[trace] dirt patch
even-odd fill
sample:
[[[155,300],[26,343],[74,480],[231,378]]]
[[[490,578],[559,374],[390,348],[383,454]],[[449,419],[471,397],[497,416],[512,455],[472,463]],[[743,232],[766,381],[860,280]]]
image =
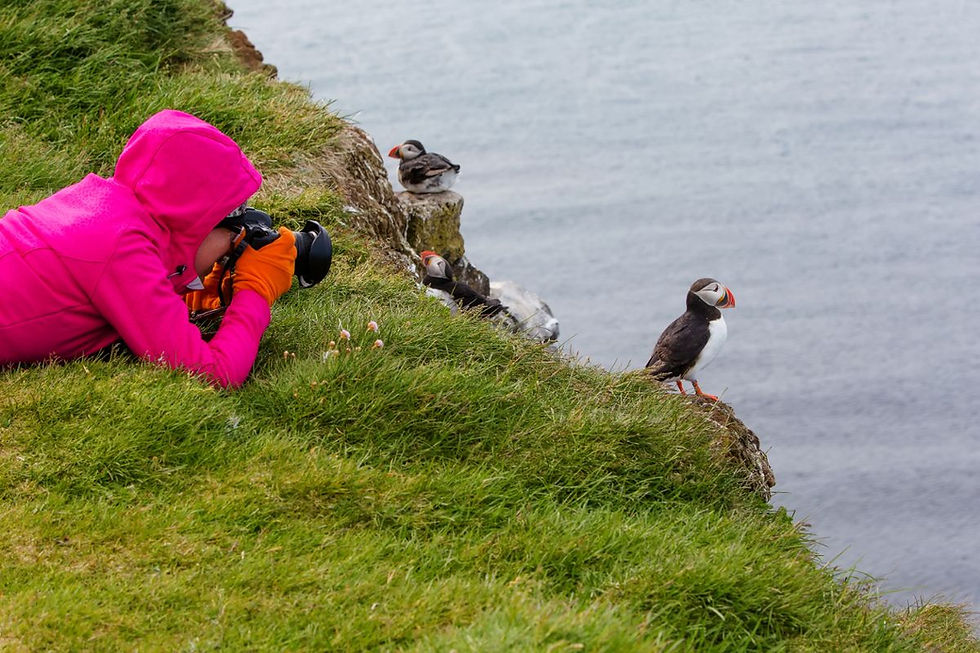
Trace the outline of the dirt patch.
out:
[[[228,35],[228,40],[234,53],[245,66],[249,70],[256,72],[262,72],[271,77],[276,77],[278,72],[275,66],[263,62],[263,56],[261,52],[256,49],[245,33],[240,30],[231,30]]]
[[[265,63],[262,53],[258,50],[242,30],[229,30],[227,37],[228,43],[234,53],[247,69],[254,72],[262,72],[271,77],[277,77],[278,72],[275,66]],[[218,2],[216,8],[220,20],[227,26],[227,21],[234,15],[234,11],[223,2]]]

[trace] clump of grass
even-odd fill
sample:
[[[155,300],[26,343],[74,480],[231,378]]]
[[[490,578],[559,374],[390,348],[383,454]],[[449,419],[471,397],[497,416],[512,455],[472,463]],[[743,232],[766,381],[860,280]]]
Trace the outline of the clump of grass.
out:
[[[975,618],[977,613],[971,613],[964,606],[935,603],[920,602],[909,607],[901,619],[904,628],[919,641],[924,649],[942,651],[948,653],[968,653],[977,651],[979,647],[975,632],[970,625],[971,617]]]
[[[0,370],[0,648],[35,650],[161,650],[841,650],[977,650],[961,612],[945,606],[925,606],[900,617],[875,602],[862,584],[816,564],[805,532],[744,489],[739,474],[709,452],[717,429],[694,408],[639,379],[566,363],[533,343],[505,336],[471,315],[452,317],[407,279],[379,264],[366,237],[346,229],[342,201],[319,175],[305,176],[341,123],[301,89],[243,71],[216,42],[223,30],[207,2],[183,0],[72,1],[6,2],[0,9],[0,197],[9,206],[32,201],[92,170],[107,175],[124,139],[150,113],[165,106],[192,111],[233,135],[266,172],[285,181],[265,189],[255,201],[294,228],[310,217],[330,226],[336,251],[332,275],[317,288],[289,293],[276,306],[251,381],[237,393],[217,391],[188,376],[123,357]],[[353,333],[352,351],[324,357],[341,324]],[[381,325],[381,334],[365,331],[370,319]]]

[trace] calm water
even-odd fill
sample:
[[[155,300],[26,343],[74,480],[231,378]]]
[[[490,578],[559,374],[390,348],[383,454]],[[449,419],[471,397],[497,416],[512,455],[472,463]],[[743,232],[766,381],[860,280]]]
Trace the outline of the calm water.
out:
[[[410,137],[462,164],[458,189],[466,198],[463,229],[470,258],[494,279],[515,279],[546,298],[559,318],[570,346],[601,365],[618,368],[643,366],[661,329],[683,311],[686,288],[695,278],[712,275],[732,287],[739,305],[727,313],[729,344],[701,381],[707,391],[722,394],[768,446],[780,493],[773,499],[813,525],[825,556],[885,579],[881,587],[896,604],[940,595],[980,607],[980,308],[980,3],[947,0],[829,1],[819,3],[634,1],[586,2],[429,0],[425,3],[233,0],[233,26],[244,29],[284,79],[304,83],[371,132],[382,152]]]

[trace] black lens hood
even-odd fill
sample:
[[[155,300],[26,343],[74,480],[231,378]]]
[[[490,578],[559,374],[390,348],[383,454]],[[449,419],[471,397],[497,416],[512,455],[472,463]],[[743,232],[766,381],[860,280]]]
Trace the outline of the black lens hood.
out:
[[[297,256],[295,266],[295,273],[298,278],[300,287],[307,288],[317,284],[327,276],[331,265],[332,257],[332,242],[327,232],[317,221],[308,220],[300,232],[295,232],[297,249]]]

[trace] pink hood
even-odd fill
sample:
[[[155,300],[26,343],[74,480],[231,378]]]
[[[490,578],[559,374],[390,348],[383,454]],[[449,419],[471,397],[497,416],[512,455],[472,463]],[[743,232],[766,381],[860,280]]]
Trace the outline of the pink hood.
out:
[[[201,242],[220,220],[259,189],[261,177],[234,141],[209,124],[181,111],[165,110],[151,117],[136,130],[121,153],[112,179],[92,175],[34,205],[8,212],[0,221],[0,282],[6,290],[0,302],[0,364],[58,358],[72,358],[92,353],[120,338],[139,356],[204,375],[220,385],[240,384],[252,366],[260,335],[269,322],[268,305],[258,294],[247,291],[237,292],[216,337],[205,343],[196,327],[188,323],[186,309],[179,295],[196,277],[193,260]]]
[[[167,110],[154,115],[140,126],[130,138],[118,159],[113,180],[130,189],[149,216],[163,230],[158,241],[171,270],[182,264],[192,271],[195,253],[206,235],[235,208],[254,194],[261,184],[262,178],[234,141],[208,123],[183,112]]]

